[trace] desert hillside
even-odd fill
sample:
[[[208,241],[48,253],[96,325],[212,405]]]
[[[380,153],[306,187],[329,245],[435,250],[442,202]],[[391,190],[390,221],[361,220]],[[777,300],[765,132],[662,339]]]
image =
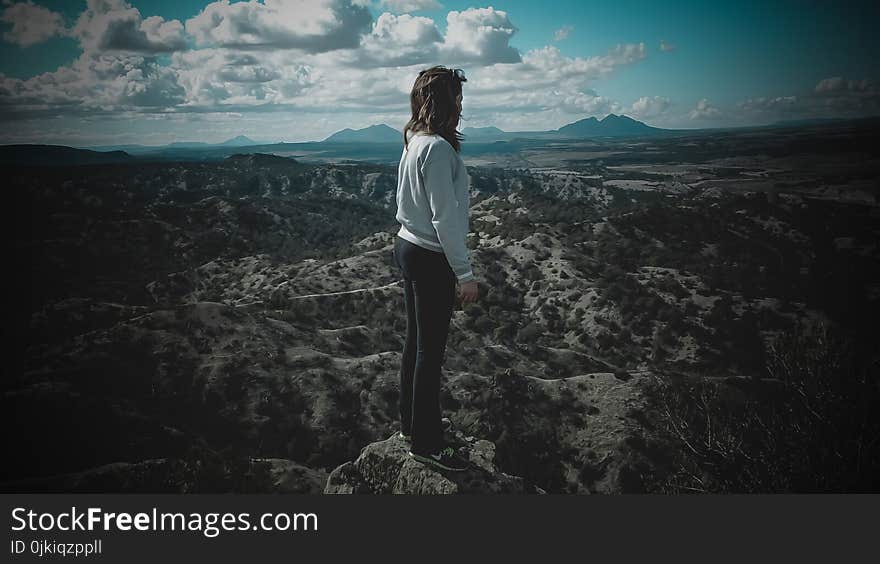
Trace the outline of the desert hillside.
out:
[[[823,129],[729,136],[578,143],[468,158],[471,181],[471,254],[482,297],[454,311],[444,369],[442,404],[462,439],[491,452],[489,491],[604,493],[647,491],[845,491],[876,488],[878,412],[876,332],[870,329],[880,298],[880,217],[876,131]],[[394,234],[396,167],[366,164],[308,164],[276,155],[235,155],[219,162],[131,163],[4,169],[13,252],[13,365],[4,381],[2,411],[14,455],[0,473],[3,491],[253,491],[314,492],[349,488],[337,468],[363,459],[365,446],[396,461],[390,438],[396,428],[398,370],[405,326],[402,289],[390,255]]]

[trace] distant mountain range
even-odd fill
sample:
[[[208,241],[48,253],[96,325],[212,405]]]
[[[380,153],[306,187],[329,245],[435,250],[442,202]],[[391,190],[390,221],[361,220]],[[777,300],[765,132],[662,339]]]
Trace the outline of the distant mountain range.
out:
[[[302,162],[350,162],[395,163],[399,160],[402,141],[402,132],[383,123],[356,130],[347,128],[333,134],[321,141],[286,143],[259,142],[242,135],[215,144],[198,142],[176,142],[162,146],[123,145],[80,148],[52,145],[0,145],[0,166],[46,166],[80,164],[104,164],[134,161],[174,161],[183,162],[216,161],[238,154],[260,154],[292,157]],[[524,149],[536,149],[547,146],[548,142],[578,142],[582,140],[708,135],[715,135],[728,130],[757,130],[799,127],[833,127],[851,122],[873,127],[879,118],[864,118],[856,120],[801,120],[741,128],[677,130],[656,128],[624,115],[610,114],[600,120],[594,117],[585,118],[553,130],[537,131],[504,131],[496,127],[466,127],[462,130],[469,156],[517,154]]]
[[[520,131],[508,132],[496,127],[466,127],[461,132],[469,140],[484,142],[505,141],[519,138],[530,139],[545,139],[552,138],[569,139],[599,137],[613,137],[655,135],[671,131],[653,127],[627,116],[611,114],[600,120],[594,117],[586,118],[566,125],[555,130],[535,131]],[[346,128],[331,135],[321,142],[325,143],[400,143],[402,139],[402,132],[385,124],[379,124],[356,130]]]
[[[518,131],[508,132],[496,127],[466,127],[461,131],[467,140],[482,142],[507,141],[520,138],[525,139],[571,138],[632,136],[653,134],[671,131],[652,127],[628,117],[611,114],[601,120],[591,117],[566,125],[556,130],[536,131]],[[195,141],[179,141],[159,146],[132,144],[93,146],[82,148],[98,152],[124,151],[132,155],[145,155],[178,150],[210,150],[228,147],[239,147],[270,146],[276,143],[254,141],[243,134],[219,143],[211,143]],[[324,143],[333,144],[352,143],[356,144],[389,143],[402,143],[402,131],[383,123],[359,129],[346,128],[336,132],[320,141],[293,143],[298,145]]]
[[[383,123],[357,129],[346,128],[336,132],[320,141],[297,143],[271,143],[254,141],[243,134],[220,143],[209,143],[193,141],[180,141],[161,146],[150,146],[133,144],[90,147],[84,149],[101,152],[122,151],[134,156],[161,157],[172,156],[192,158],[202,154],[222,157],[231,154],[227,149],[246,147],[259,152],[270,152],[298,146],[304,148],[325,145],[354,144],[358,145],[385,144],[402,144],[402,131]],[[508,132],[496,127],[467,127],[461,130],[467,141],[486,143],[524,139],[544,140],[553,139],[573,139],[597,137],[616,137],[654,135],[666,133],[676,133],[675,131],[656,128],[626,116],[610,114],[601,120],[594,117],[586,118],[566,125],[556,130],[536,131],[518,131]]]
[[[0,147],[0,166],[54,166],[77,165],[98,165],[133,162],[137,160],[126,152],[117,150],[102,152],[56,145],[5,145]]]
[[[486,142],[499,141],[505,141],[519,138],[542,139],[574,139],[600,137],[633,137],[671,133],[678,133],[675,131],[653,127],[627,116],[610,114],[600,120],[595,117],[586,118],[566,125],[554,130],[536,131],[523,131],[507,132],[495,127],[471,128],[465,128],[461,131],[469,140]]]
[[[153,146],[133,144],[100,146],[88,147],[86,149],[94,151],[104,152],[111,151],[124,151],[132,155],[138,155],[174,149],[208,149],[220,147],[240,147],[260,145],[265,143],[255,141],[243,135],[239,135],[235,137],[219,143],[211,143],[192,141],[173,142],[169,144],[160,146]]]

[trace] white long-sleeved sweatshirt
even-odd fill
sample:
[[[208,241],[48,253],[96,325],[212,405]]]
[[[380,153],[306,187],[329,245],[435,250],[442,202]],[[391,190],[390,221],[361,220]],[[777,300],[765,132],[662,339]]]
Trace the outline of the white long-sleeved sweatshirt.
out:
[[[470,253],[465,241],[469,230],[469,177],[463,159],[442,136],[420,132],[409,138],[408,147],[404,147],[398,168],[397,205],[396,219],[401,225],[398,234],[401,238],[428,249],[445,253],[448,262],[460,283],[475,279],[470,262]]]

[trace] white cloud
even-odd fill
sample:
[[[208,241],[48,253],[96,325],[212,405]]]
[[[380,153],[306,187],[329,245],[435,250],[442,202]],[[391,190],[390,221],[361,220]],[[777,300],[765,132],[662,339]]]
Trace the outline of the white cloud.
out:
[[[52,72],[48,72],[23,80],[0,75],[0,103],[5,106],[7,119],[19,119],[40,113],[78,115],[92,113],[110,114],[116,112],[134,111],[165,112],[186,102],[186,90],[179,84],[176,70],[159,63],[154,55],[184,48],[183,26],[176,20],[167,21],[157,16],[143,18],[138,10],[122,0],[88,0],[86,9],[67,33],[79,40],[83,52],[75,61]]]
[[[247,107],[289,104],[313,82],[311,65],[292,61],[284,52],[262,53],[258,56],[224,48],[212,48],[176,53],[172,58],[171,68],[175,70],[180,84],[186,92],[186,100],[178,109],[185,111],[198,109],[203,111],[228,107]]]
[[[617,45],[604,55],[589,57],[565,57],[556,47],[548,46],[525,53],[520,64],[498,64],[473,69],[464,90],[463,117],[494,115],[521,114],[542,115],[558,126],[590,115],[603,116],[608,113],[621,113],[626,109],[619,102],[597,94],[592,88],[593,84],[619,67],[635,63],[645,57],[644,44]],[[520,119],[509,116],[499,120],[499,123],[525,125],[531,121],[527,116]],[[540,129],[548,129],[547,124]]]
[[[158,16],[143,18],[138,10],[123,0],[88,0],[86,8],[66,34],[78,39],[84,52],[72,63],[27,79],[10,78],[0,74],[0,103],[4,106],[6,119],[25,119],[32,115],[45,114],[56,116],[65,115],[101,114],[107,116],[124,112],[167,112],[186,102],[186,90],[179,84],[177,70],[157,62],[156,55],[186,48],[182,24],[175,20],[168,21]]]
[[[593,91],[587,92],[577,92],[562,96],[561,102],[557,107],[567,114],[574,115],[578,117],[582,117],[582,115],[602,116],[612,113],[621,113],[624,107],[618,102],[609,98],[598,95]]]
[[[379,17],[369,37],[365,38],[361,49],[298,55],[294,60],[284,51],[260,51],[259,56],[231,49],[204,49],[174,54],[171,63],[188,95],[184,108],[208,111],[212,108],[236,109],[242,107],[269,109],[274,105],[313,113],[341,111],[394,114],[408,111],[408,96],[414,80],[427,61],[419,62],[419,47],[434,44],[438,50],[442,47],[441,37],[430,19],[406,15],[396,16],[386,13]],[[644,56],[644,45],[622,45],[602,56],[586,58],[567,58],[552,47],[528,52],[521,62],[468,67],[469,82],[465,85],[465,120],[473,110],[482,115],[491,112],[539,112],[557,109],[570,117],[623,111],[619,103],[597,94],[588,85],[620,66],[633,63]],[[387,66],[378,72],[371,64],[391,64],[393,59],[366,61],[370,57],[387,57],[382,48],[395,44],[400,47],[394,56],[401,65]],[[369,64],[353,64],[353,57],[358,57]]]
[[[396,13],[402,13],[423,10],[433,10],[442,8],[441,4],[435,0],[381,0],[380,5]]]
[[[462,12],[451,11],[447,16],[447,36],[442,36],[431,18],[406,14],[396,15],[386,12],[380,15],[373,24],[369,34],[364,35],[358,49],[342,49],[335,51],[332,59],[337,64],[350,67],[395,67],[419,64],[429,66],[444,60],[447,65],[456,66],[470,65],[483,66],[499,63],[513,63],[521,61],[520,53],[508,44],[516,29],[505,13],[491,8],[469,9]]]
[[[7,0],[3,2],[6,7],[0,16],[0,21],[12,25],[11,29],[3,34],[4,40],[22,47],[28,47],[45,41],[53,37],[66,35],[66,30],[61,15],[44,7],[36,5],[29,0],[25,2],[13,2]]]
[[[365,6],[353,4],[350,0],[267,0],[263,3],[253,2],[239,2],[231,3],[227,0],[210,3],[196,16],[186,21],[186,31],[195,38],[198,45],[243,48],[294,48],[313,53],[357,47],[363,34],[369,32],[373,17]]]
[[[61,111],[68,113],[119,111],[150,107],[153,111],[167,109],[185,102],[185,90],[177,83],[175,71],[156,63],[155,59],[138,55],[84,53],[69,66],[24,80],[0,76],[0,102],[14,111],[6,116],[13,117],[16,112],[25,115],[35,112],[52,112]]]
[[[312,70],[312,81],[292,102],[297,107],[307,111],[322,112],[343,110],[368,113],[387,112],[389,113],[408,111],[409,92],[420,67],[387,67],[380,74],[371,68],[335,68],[331,62],[333,54],[310,57],[307,62]]]
[[[739,103],[738,107],[745,112],[756,113],[774,114],[778,116],[787,113],[797,113],[800,105],[802,101],[796,96],[782,96],[778,97],[762,97],[752,98]]]
[[[280,111],[293,109],[314,114],[348,112],[374,113],[379,112],[393,113],[407,111],[409,90],[418,71],[418,67],[390,67],[378,72],[373,68],[340,66],[338,53],[302,54],[293,59],[286,51],[261,52],[257,55],[224,48],[214,48],[177,53],[172,58],[171,66],[177,73],[180,84],[185,88],[187,101],[179,107],[179,111],[243,111],[247,110]]]
[[[616,65],[627,64],[635,62],[645,58],[646,54],[645,43],[639,43],[637,44],[618,44],[615,48],[611,50],[605,58],[611,63]]]
[[[485,93],[497,93],[513,91],[556,90],[581,90],[596,80],[610,74],[618,67],[634,63],[645,58],[644,42],[637,44],[618,45],[604,55],[588,57],[565,57],[556,46],[547,46],[529,51],[523,56],[521,64],[509,65],[494,65],[476,69],[473,85],[469,82],[469,90]]]
[[[520,52],[508,43],[518,29],[511,22],[506,12],[489,7],[487,8],[470,8],[460,12],[451,10],[447,15],[447,27],[445,39],[439,56],[455,65],[472,64],[515,63],[521,60]]]
[[[659,116],[666,112],[672,103],[669,98],[660,96],[642,96],[631,105],[630,113],[634,116],[642,119],[653,118]]]
[[[831,93],[852,92],[856,93],[861,92],[870,92],[876,89],[870,80],[864,79],[858,81],[852,80],[848,80],[842,77],[838,76],[821,80],[814,89],[816,93],[823,94]]]
[[[868,79],[852,80],[837,76],[823,79],[811,90],[795,95],[771,97],[759,97],[747,99],[736,105],[744,119],[764,123],[788,119],[801,119],[831,117],[848,117],[853,118],[880,114],[880,88]]]
[[[661,40],[659,44],[659,48],[661,52],[670,52],[675,50],[675,45],[664,40]]]
[[[113,51],[143,53],[156,53],[171,52],[186,48],[183,25],[178,20],[166,20],[160,16],[142,17],[140,11],[123,0],[88,0],[87,8],[79,17],[71,32],[73,36],[79,39],[81,47],[88,52],[100,52]]]
[[[351,65],[364,66],[404,66],[428,62],[435,59],[443,39],[431,18],[402,14],[398,16],[386,12],[380,15],[373,25],[370,33],[363,38],[360,48],[340,56],[340,62],[346,62]]]
[[[707,98],[702,98],[697,102],[696,106],[689,114],[689,118],[692,120],[712,120],[720,118],[722,114],[721,110],[711,104]]]
[[[188,95],[184,108],[207,111],[213,108],[261,107],[268,110],[272,105],[316,113],[341,111],[394,114],[407,111],[409,92],[422,64],[383,68],[381,72],[369,67],[348,66],[348,61],[341,62],[339,52],[301,55],[294,61],[282,51],[262,53],[257,57],[229,49],[203,49],[175,54],[171,63]],[[466,120],[473,111],[482,116],[490,112],[502,113],[558,111],[563,124],[575,117],[624,111],[624,107],[616,101],[599,95],[587,85],[632,59],[631,53],[641,50],[621,47],[604,56],[581,59],[564,57],[553,48],[528,52],[521,63],[493,65],[468,69],[470,81],[465,85],[464,112]]]
[[[404,14],[397,16],[387,13],[383,13],[377,18],[369,38],[386,42],[382,47],[391,48],[396,44],[404,47],[423,46],[427,43],[440,42],[442,38],[432,19]]]
[[[4,108],[4,119],[23,123],[38,116],[89,116],[89,120],[113,120],[122,115],[165,122],[175,115],[212,116],[231,124],[245,116],[278,132],[288,127],[266,116],[284,116],[297,124],[287,139],[320,138],[336,129],[386,122],[400,128],[408,117],[410,90],[419,70],[438,63],[466,68],[469,80],[465,87],[463,126],[471,119],[495,124],[506,129],[549,129],[587,116],[626,112],[629,108],[593,90],[597,81],[646,57],[645,43],[618,45],[601,55],[569,58],[551,45],[522,54],[509,44],[517,30],[506,13],[491,7],[448,12],[445,37],[430,18],[385,12],[372,21],[370,14],[351,1],[319,0],[248,2],[213,2],[184,25],[155,16],[146,17],[122,0],[90,0],[73,31],[85,50],[74,63],[24,81],[0,75],[0,103]],[[185,48],[186,30],[198,48]],[[155,57],[160,53],[171,53],[170,59]],[[358,23],[365,13],[367,26]],[[181,128],[185,118],[174,118]]]
[[[12,29],[4,34],[4,39],[22,46],[27,46],[44,41],[55,36],[72,36],[78,40],[83,50],[94,53],[112,51],[148,54],[170,52],[186,48],[183,25],[178,20],[166,20],[159,16],[142,17],[140,11],[124,0],[87,0],[86,8],[71,28],[66,28],[61,15],[34,4],[30,1],[15,3],[5,0],[6,7],[0,20],[13,25]]]
[[[558,29],[554,33],[554,41],[561,41],[567,38],[571,32],[574,28],[570,25],[565,25]]]

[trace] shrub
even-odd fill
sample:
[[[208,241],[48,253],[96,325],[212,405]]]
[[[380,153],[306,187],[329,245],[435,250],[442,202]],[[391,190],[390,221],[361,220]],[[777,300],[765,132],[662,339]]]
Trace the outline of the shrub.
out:
[[[653,395],[664,431],[673,445],[672,451],[680,453],[665,483],[659,485],[659,489],[670,492],[837,492],[876,491],[880,485],[880,393],[868,359],[857,356],[850,339],[836,334],[826,326],[819,326],[817,333],[809,334],[800,328],[781,335],[767,348],[766,378],[725,381],[682,378],[655,379]]]

